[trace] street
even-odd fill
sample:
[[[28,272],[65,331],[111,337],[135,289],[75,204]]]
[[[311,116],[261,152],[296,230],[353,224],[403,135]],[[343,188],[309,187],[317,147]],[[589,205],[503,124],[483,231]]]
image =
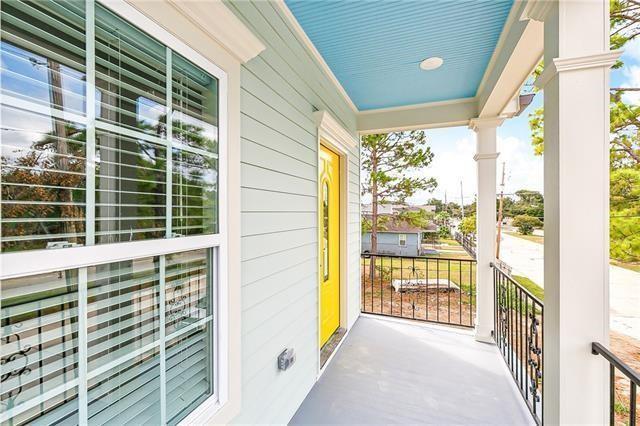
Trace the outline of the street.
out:
[[[610,265],[610,295],[611,329],[640,340],[640,273],[616,266]],[[527,277],[544,288],[543,245],[529,241],[503,233],[500,254],[501,259],[513,268],[513,274]]]

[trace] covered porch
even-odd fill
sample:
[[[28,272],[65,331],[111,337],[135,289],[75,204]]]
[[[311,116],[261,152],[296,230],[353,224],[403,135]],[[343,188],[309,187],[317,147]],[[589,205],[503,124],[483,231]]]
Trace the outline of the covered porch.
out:
[[[291,424],[498,424],[525,425],[536,424],[528,411],[496,346],[476,341],[471,330],[363,315],[356,322],[329,364],[292,419]]]

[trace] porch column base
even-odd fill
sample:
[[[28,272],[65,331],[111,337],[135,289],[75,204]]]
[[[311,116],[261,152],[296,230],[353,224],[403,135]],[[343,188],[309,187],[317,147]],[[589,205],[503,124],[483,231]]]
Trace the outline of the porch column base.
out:
[[[491,330],[479,330],[476,326],[475,331],[474,339],[479,342],[486,343],[491,343],[491,344],[495,343],[493,337],[491,333]]]

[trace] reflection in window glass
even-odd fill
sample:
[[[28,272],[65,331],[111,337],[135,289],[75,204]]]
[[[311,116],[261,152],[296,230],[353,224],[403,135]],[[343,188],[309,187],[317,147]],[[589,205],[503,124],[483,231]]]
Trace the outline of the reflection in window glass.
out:
[[[0,361],[0,414],[14,409],[20,413],[8,424],[21,424],[30,422],[37,417],[55,420],[77,417],[76,389],[59,392],[44,403],[22,412],[25,405],[46,392],[51,392],[78,377],[78,275],[76,270],[65,270],[29,277],[2,280],[0,284],[1,328]],[[65,408],[60,404],[68,404]]]
[[[2,13],[2,29],[1,52],[2,65],[1,78],[3,96],[31,101],[46,107],[83,114],[85,109],[85,30],[84,1],[48,2],[3,1],[1,5]]]
[[[172,73],[173,100],[172,109],[172,129],[174,145],[182,144],[214,153],[218,153],[218,83],[217,79],[183,58],[179,55],[174,53],[172,62],[173,66]]]
[[[0,364],[0,415],[12,410],[8,415],[7,425],[38,424],[78,424],[79,353],[86,352],[87,378],[88,424],[159,424],[162,403],[166,406],[167,423],[176,424],[214,392],[214,309],[213,249],[201,249],[55,272],[28,277],[3,280],[0,284],[1,327]],[[86,346],[81,346],[80,328],[86,327]],[[80,298],[79,288],[86,288],[87,298]],[[166,388],[166,395],[161,394],[162,379]],[[87,312],[85,323],[78,312]],[[164,375],[161,370],[164,347]],[[47,398],[43,403],[39,400],[46,392]]]
[[[212,368],[211,356],[213,352],[212,337],[213,294],[211,280],[212,255],[210,250],[202,249],[166,255],[166,332],[168,341],[166,346],[167,360],[167,415],[169,424],[175,424],[213,393]]]
[[[96,10],[95,44],[96,85],[98,92],[96,97],[97,117],[112,124],[138,130],[160,137],[166,136],[166,48],[152,38],[98,4]]]
[[[166,146],[101,131],[96,131],[96,240],[98,244],[157,238],[164,238],[166,231]]]
[[[87,333],[88,339],[88,370],[90,378],[99,367],[111,366],[103,373],[91,378],[88,384],[89,424],[158,424],[160,411],[160,368],[158,347],[153,344],[160,339],[160,306],[159,257],[151,257],[135,260],[88,267]]]
[[[1,248],[2,252],[45,248],[52,245],[84,245],[85,207],[85,127],[79,124],[4,106],[1,111],[2,121],[1,145],[2,159],[1,179],[2,183],[2,229]]]
[[[172,228],[173,236],[181,236],[214,233],[218,233],[218,218],[217,214],[218,192],[218,160],[205,155],[192,153],[183,150],[173,149],[173,177]]]

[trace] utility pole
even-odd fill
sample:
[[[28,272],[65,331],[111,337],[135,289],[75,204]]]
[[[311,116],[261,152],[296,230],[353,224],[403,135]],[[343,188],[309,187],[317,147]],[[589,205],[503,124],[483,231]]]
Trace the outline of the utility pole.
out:
[[[461,214],[463,220],[465,216],[464,213],[464,205],[463,188],[463,183],[462,181],[460,182],[461,194],[460,192],[461,198]]]
[[[502,228],[503,214],[503,201],[504,197],[505,175],[505,162],[503,162],[502,174],[501,185],[501,189],[499,199],[498,218],[496,240],[496,259],[499,259],[500,253],[501,232]]]
[[[447,193],[445,189],[444,196],[444,210],[446,213],[447,209]]]

